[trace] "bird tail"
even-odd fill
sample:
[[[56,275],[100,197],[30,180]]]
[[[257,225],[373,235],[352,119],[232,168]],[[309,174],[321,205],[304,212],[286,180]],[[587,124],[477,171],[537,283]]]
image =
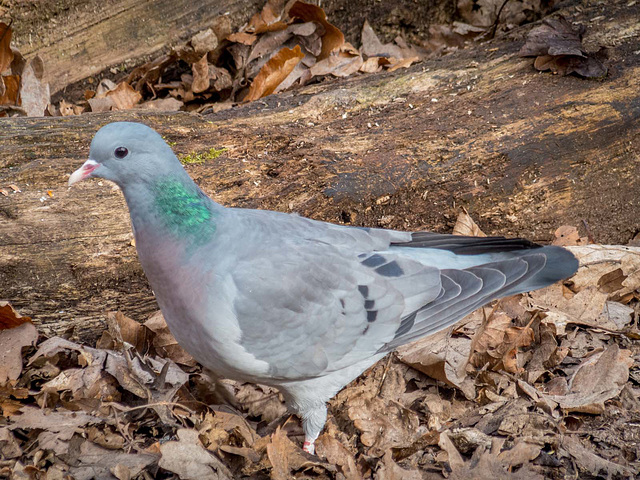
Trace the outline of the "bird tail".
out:
[[[557,246],[543,246],[536,249],[529,251],[529,253],[541,254],[545,256],[546,260],[544,267],[529,279],[512,287],[501,296],[507,296],[539,289],[570,277],[578,270],[579,263],[575,256],[567,249]]]
[[[441,274],[441,292],[437,298],[403,318],[393,340],[381,348],[380,352],[392,350],[398,346],[439,331],[455,323],[471,312],[494,299],[542,288],[573,275],[578,267],[578,262],[571,252],[558,246],[541,246],[525,240],[496,237],[456,237],[448,235],[424,234],[414,234],[414,241],[401,244],[395,244],[392,248],[395,253],[406,255],[424,264],[439,267]]]

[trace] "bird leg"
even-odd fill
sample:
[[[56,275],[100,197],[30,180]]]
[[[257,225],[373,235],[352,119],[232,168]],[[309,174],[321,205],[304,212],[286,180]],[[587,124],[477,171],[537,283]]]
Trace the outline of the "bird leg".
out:
[[[310,454],[314,454],[315,452],[315,439],[312,439],[306,436],[302,447],[304,451]]]
[[[324,403],[319,406],[315,406],[315,408],[307,408],[301,415],[302,424],[305,435],[305,439],[303,445],[303,450],[308,453],[314,454],[315,450],[315,441],[324,427],[327,416],[327,409]]]

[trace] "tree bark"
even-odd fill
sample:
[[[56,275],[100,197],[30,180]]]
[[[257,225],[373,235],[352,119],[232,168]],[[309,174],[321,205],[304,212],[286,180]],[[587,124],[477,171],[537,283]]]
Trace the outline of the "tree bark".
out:
[[[73,83],[99,73],[108,67],[137,64],[171,45],[183,42],[199,31],[211,27],[217,17],[226,16],[233,28],[237,28],[263,6],[261,0],[158,0],[142,2],[138,0],[118,0],[111,2],[89,0],[74,9],[73,0],[67,0],[69,13],[59,16],[54,23],[47,17],[39,19],[36,11],[18,10],[16,21],[18,37],[17,45],[24,56],[39,55],[43,58],[52,93],[56,92]],[[27,31],[30,26],[34,33]]]

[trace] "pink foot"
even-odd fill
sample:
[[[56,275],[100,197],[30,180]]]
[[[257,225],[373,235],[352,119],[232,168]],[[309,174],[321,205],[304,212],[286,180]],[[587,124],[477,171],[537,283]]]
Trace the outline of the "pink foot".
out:
[[[303,444],[303,450],[308,453],[310,454],[314,454],[315,452],[315,446],[313,441],[305,440]]]

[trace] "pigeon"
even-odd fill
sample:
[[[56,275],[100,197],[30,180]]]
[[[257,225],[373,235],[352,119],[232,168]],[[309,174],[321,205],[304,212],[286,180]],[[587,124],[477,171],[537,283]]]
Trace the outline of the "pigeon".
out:
[[[303,450],[314,453],[314,442],[326,423],[328,401],[342,388],[395,348],[445,329],[494,299],[538,289],[574,275],[579,263],[569,250],[556,246],[541,246],[524,239],[497,237],[473,237],[337,225],[282,212],[225,207],[211,200],[194,182],[163,138],[147,125],[129,122],[114,122],[101,127],[91,142],[89,159],[69,177],[69,185],[95,176],[118,184],[128,205],[138,257],[169,327],[179,344],[205,367],[223,377],[273,386],[281,392],[289,409],[300,417],[305,436]]]

